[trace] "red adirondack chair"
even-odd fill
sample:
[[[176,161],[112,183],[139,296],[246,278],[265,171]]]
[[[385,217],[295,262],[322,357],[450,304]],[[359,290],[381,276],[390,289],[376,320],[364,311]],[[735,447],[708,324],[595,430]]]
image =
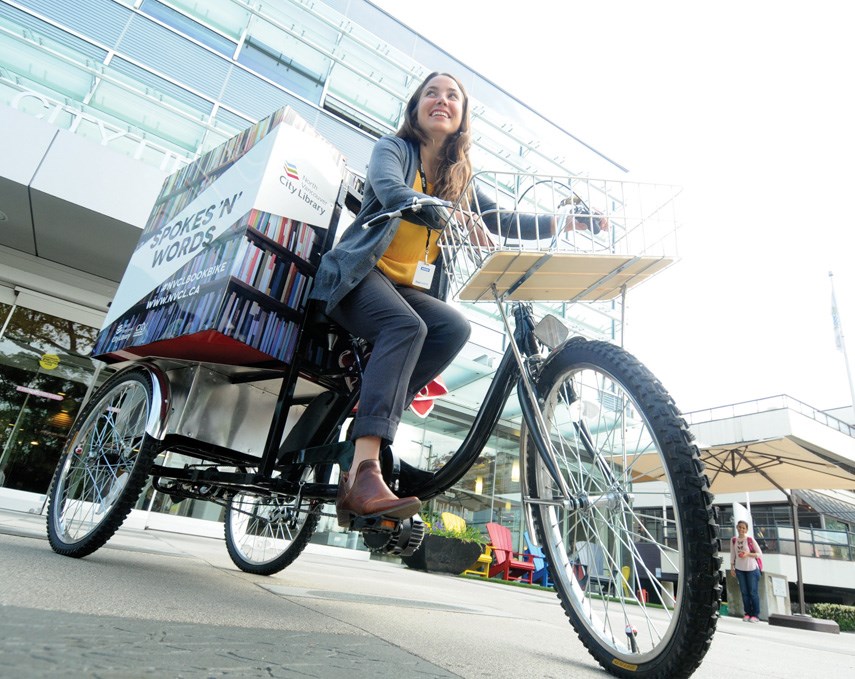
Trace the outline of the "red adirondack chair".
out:
[[[532,575],[535,569],[531,555],[526,556],[513,550],[512,534],[509,528],[496,523],[487,523],[486,527],[490,538],[494,561],[490,568],[489,577],[499,575],[506,580],[518,580],[532,583]],[[524,557],[520,559],[514,557]]]

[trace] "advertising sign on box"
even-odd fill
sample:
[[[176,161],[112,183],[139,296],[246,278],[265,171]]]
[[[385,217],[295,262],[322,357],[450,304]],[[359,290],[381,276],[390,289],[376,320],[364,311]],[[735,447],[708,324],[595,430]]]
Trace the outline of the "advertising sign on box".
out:
[[[289,108],[281,109],[167,178],[119,286],[93,350],[93,356],[110,362],[138,356],[158,356],[243,365],[270,365],[290,362],[295,348],[306,297],[336,205],[344,173],[344,159],[338,151]]]

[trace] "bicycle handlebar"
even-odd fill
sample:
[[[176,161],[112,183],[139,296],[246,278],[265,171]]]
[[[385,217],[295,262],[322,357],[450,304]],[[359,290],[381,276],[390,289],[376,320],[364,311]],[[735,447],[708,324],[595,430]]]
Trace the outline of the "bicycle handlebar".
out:
[[[452,203],[430,196],[425,196],[421,197],[414,197],[411,201],[396,209],[376,215],[362,224],[362,229],[368,229],[383,224],[392,219],[403,217],[408,213],[414,215],[419,213],[425,208],[432,208],[439,211],[443,224],[447,222],[451,216]]]

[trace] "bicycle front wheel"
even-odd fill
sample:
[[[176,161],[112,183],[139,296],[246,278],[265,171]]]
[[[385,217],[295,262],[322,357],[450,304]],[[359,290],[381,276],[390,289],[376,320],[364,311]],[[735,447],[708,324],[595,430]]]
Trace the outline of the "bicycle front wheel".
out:
[[[289,566],[306,547],[318,524],[320,517],[321,503],[301,501],[299,497],[248,491],[238,493],[230,500],[225,516],[225,538],[228,553],[234,564],[244,571],[258,575],[272,575]]]
[[[550,454],[545,459],[536,451],[531,430],[523,438],[523,455],[530,520],[547,559],[557,593],[583,644],[606,670],[619,677],[673,678],[690,676],[708,650],[716,625],[720,595],[717,535],[708,483],[686,424],[663,387],[641,363],[616,345],[579,339],[570,342],[549,357],[538,378],[537,389]]]

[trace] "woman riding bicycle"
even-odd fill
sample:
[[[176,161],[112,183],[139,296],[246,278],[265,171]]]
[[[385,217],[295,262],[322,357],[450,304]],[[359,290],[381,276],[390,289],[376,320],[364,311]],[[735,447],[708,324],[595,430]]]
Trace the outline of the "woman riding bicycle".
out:
[[[471,142],[468,96],[459,81],[448,73],[431,73],[408,100],[403,125],[395,136],[382,137],[373,149],[367,172],[362,209],[335,247],[323,257],[310,297],[325,301],[326,314],[350,332],[372,344],[371,358],[363,373],[360,400],[351,435],[356,446],[350,471],[341,474],[336,505],[339,525],[348,526],[354,517],[388,516],[402,519],[416,514],[421,504],[417,497],[396,497],[382,479],[379,462],[380,447],[392,443],[403,412],[416,393],[447,367],[469,339],[470,324],[458,310],[445,303],[446,287],[438,240],[443,224],[441,216],[428,209],[420,213],[421,224],[397,218],[367,229],[362,226],[375,214],[395,209],[427,194],[454,203],[463,198],[473,174],[469,154]],[[521,215],[518,222],[522,238],[549,237],[555,230],[554,219]],[[489,238],[481,229],[482,223],[498,234],[499,225],[471,213],[455,215],[470,224],[477,239]],[[496,204],[479,192],[477,201],[469,201],[486,214]]]
[[[643,204],[662,214],[659,186],[509,172],[473,178],[469,157],[469,100],[456,78],[434,72],[409,100],[400,132],[378,140],[368,168],[363,207],[336,247],[323,256],[312,292],[334,321],[373,346],[370,360],[337,377],[362,377],[355,387],[346,379],[318,380],[323,389],[308,402],[293,398],[303,368],[310,378],[320,366],[298,354],[288,371],[240,370],[239,381],[201,361],[153,357],[129,362],[92,395],[69,432],[49,493],[47,529],[53,550],[80,559],[102,547],[128,516],[149,477],[154,489],[174,499],[209,500],[225,507],[225,541],[232,561],[247,574],[271,575],[290,565],[312,539],[324,504],[336,497],[338,523],[361,532],[368,548],[386,555],[410,555],[421,546],[424,525],[413,518],[423,498],[434,498],[461,481],[482,454],[514,393],[519,414],[520,528],[543,552],[559,600],[583,644],[606,670],[623,679],[686,679],[698,666],[711,643],[719,613],[721,561],[709,482],[686,422],[663,386],[641,363],[614,342],[578,336],[567,338],[550,313],[537,321],[531,301],[565,301],[581,291],[607,302],[629,285],[615,278],[631,265],[654,272],[664,263],[658,240],[653,252],[614,252],[605,258],[550,236],[559,229],[607,229],[606,216],[590,208],[574,189],[606,206],[623,242],[648,216],[627,210]],[[446,288],[467,300],[472,279],[457,275],[471,262],[478,272],[477,292],[490,286],[507,331],[505,350],[469,431],[445,465],[431,473],[401,466],[397,478],[406,497],[399,498],[385,485],[378,460],[382,445],[392,443],[404,409],[415,393],[448,366],[469,337],[469,324],[456,308],[444,303]],[[232,400],[219,398],[220,388],[275,377],[283,379],[260,458],[242,436],[211,440],[206,428],[183,428],[198,407],[208,419]],[[336,488],[328,485],[332,468],[351,447],[338,444],[339,432],[356,404],[354,460]],[[482,193],[501,187],[514,207],[502,211]],[[306,405],[283,442],[292,405]],[[512,271],[506,263],[520,254],[534,262]],[[490,231],[499,235],[500,247],[481,248]],[[565,275],[566,267],[583,274],[595,260],[591,278]],[[564,223],[550,216],[560,207],[570,207]],[[513,331],[503,305],[512,298]],[[188,375],[194,380],[193,399],[186,392]],[[507,244],[504,238],[547,241]],[[523,206],[548,212],[522,215]],[[316,340],[314,325],[304,339]]]

